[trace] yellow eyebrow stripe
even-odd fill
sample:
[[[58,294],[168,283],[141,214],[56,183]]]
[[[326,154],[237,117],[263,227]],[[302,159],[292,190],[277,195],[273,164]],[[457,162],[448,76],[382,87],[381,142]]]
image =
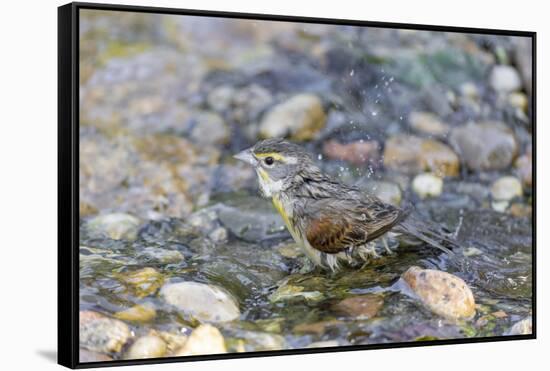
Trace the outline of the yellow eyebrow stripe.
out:
[[[286,160],[286,158],[278,153],[272,152],[268,152],[270,153],[256,153],[255,156],[259,158],[273,157],[274,160],[285,162]]]

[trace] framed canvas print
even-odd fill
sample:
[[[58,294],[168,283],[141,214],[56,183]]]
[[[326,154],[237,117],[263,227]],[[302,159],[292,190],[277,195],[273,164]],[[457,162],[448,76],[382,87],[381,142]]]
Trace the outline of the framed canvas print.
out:
[[[59,252],[59,364],[74,368],[481,342],[536,338],[535,247],[535,41],[535,32],[482,29],[80,3],[59,7]]]

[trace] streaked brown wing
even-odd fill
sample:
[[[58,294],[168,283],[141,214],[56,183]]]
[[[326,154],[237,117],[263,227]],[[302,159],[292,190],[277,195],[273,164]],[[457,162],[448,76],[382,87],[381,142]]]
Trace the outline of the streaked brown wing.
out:
[[[340,200],[338,208],[334,207],[333,202],[317,201],[315,207],[316,211],[310,214],[306,229],[306,238],[313,248],[326,253],[334,254],[353,246],[359,246],[379,237],[388,231],[401,220],[404,215],[400,209],[382,203],[378,200],[371,200],[367,203],[354,201],[348,204]]]
[[[306,238],[312,247],[320,251],[331,254],[340,252],[356,242],[366,240],[367,236],[366,231],[355,226],[346,219],[329,217],[325,216],[320,218],[315,219],[310,222],[306,231]]]

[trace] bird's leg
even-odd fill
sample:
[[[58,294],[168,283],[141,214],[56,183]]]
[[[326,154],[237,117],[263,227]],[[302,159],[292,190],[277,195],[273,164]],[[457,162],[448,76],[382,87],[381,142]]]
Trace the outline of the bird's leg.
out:
[[[368,244],[363,245],[358,248],[358,253],[359,257],[363,260],[366,261],[370,260],[370,257],[375,258],[379,258],[380,256],[376,251],[376,244],[372,242],[366,243]]]
[[[388,243],[386,236],[383,236],[382,239],[383,245],[385,249],[388,254],[388,255],[392,255],[394,253],[389,246]]]

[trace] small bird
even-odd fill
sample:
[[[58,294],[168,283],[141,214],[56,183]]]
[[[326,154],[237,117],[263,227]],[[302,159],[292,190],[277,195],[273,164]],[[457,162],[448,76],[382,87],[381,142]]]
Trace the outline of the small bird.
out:
[[[448,253],[453,254],[444,244],[453,246],[454,242],[437,227],[413,217],[409,209],[402,209],[383,202],[375,196],[348,185],[323,173],[315,164],[307,152],[298,145],[282,139],[275,138],[261,141],[250,148],[238,153],[234,157],[251,165],[257,173],[261,194],[266,198],[271,198],[275,208],[280,214],[287,228],[295,241],[315,265],[335,272],[342,263],[352,266],[362,264],[379,255],[376,251],[376,240],[380,239],[387,251],[391,252],[385,237],[390,232],[394,235],[425,242]]]

